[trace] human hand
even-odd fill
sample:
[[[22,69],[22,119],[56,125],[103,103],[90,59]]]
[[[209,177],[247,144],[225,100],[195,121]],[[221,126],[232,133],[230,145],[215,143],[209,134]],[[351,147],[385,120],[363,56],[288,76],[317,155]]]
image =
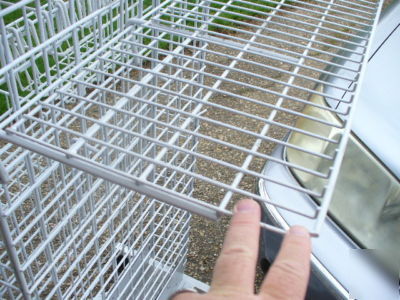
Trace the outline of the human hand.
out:
[[[284,239],[279,253],[262,284],[259,294],[254,293],[255,270],[257,264],[260,228],[259,224],[261,217],[260,207],[255,201],[247,199],[238,202],[227,233],[221,253],[216,263],[210,290],[207,294],[199,294],[188,292],[182,292],[174,296],[172,300],[224,300],[228,299],[237,300],[295,300],[304,299],[309,278],[310,267],[311,243],[309,234],[305,228],[298,226],[292,227],[286,235]]]

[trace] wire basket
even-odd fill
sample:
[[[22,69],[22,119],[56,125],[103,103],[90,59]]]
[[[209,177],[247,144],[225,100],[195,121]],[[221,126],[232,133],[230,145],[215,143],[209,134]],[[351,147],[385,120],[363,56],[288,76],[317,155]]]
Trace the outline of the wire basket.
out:
[[[268,1],[264,0],[238,1],[196,0],[192,1],[154,1],[149,3],[122,1],[50,1],[44,6],[38,1],[22,1],[0,12],[2,48],[0,76],[0,94],[7,107],[0,120],[0,138],[13,144],[4,146],[4,174],[10,173],[10,181],[3,179],[3,231],[9,227],[9,243],[22,242],[18,250],[8,249],[17,256],[11,259],[23,267],[27,295],[43,295],[47,281],[53,296],[110,296],[108,287],[118,274],[118,267],[110,257],[125,253],[120,265],[135,256],[144,262],[158,262],[167,257],[171,275],[185,254],[189,214],[150,198],[214,219],[223,214],[230,215],[234,204],[240,197],[250,197],[302,216],[312,235],[317,236],[325,218],[350,132],[353,113],[373,34],[383,1],[363,0]],[[93,269],[85,269],[90,276],[78,285],[73,278],[81,260],[70,266],[69,255],[59,255],[49,236],[53,213],[64,225],[55,225],[60,231],[60,239],[70,241],[80,251],[76,229],[91,228],[81,234],[93,243]],[[283,206],[261,197],[254,190],[254,182],[261,180],[319,199],[321,204],[312,210],[300,211],[290,200]],[[322,183],[319,187],[308,188],[268,177],[260,171],[267,162],[283,165]],[[30,263],[40,264],[41,260],[24,253],[27,243],[21,234],[36,229],[44,264],[34,268]],[[274,157],[271,152],[278,145],[307,155],[314,164],[296,163]],[[132,241],[118,240],[119,233],[111,234],[117,227],[111,222],[125,222],[120,233],[150,224],[151,233],[135,236]],[[311,138],[324,147],[317,149],[289,142],[287,135]],[[25,213],[23,195],[27,195],[36,211],[32,221],[21,221]],[[310,107],[323,113],[335,114],[341,121],[335,122],[304,112]],[[128,292],[138,298],[151,291],[132,276],[137,285]],[[158,239],[166,243],[149,249],[140,239]],[[104,225],[92,216],[97,208],[107,217]],[[51,286],[60,276],[62,271],[71,283]],[[309,101],[314,96],[329,99],[330,105]],[[48,264],[61,257],[66,263],[51,269]],[[339,90],[351,96],[345,100],[333,96]],[[10,15],[17,11],[22,15],[17,21],[8,21]],[[155,250],[163,254],[162,258],[141,253]],[[282,229],[262,223],[264,228],[283,233]],[[108,252],[102,252],[102,242],[113,244]],[[101,228],[108,228],[106,237],[98,237]],[[5,289],[12,295],[14,278]],[[65,217],[76,213],[83,215],[70,220]],[[299,128],[299,122],[307,122],[307,129]],[[150,268],[150,274],[155,274],[159,268]],[[315,133],[315,127],[323,127],[322,132]],[[144,246],[135,249],[135,241]],[[74,204],[83,208],[72,211]],[[56,195],[66,200],[53,200]],[[45,186],[50,189],[46,199]],[[219,196],[210,200],[210,194]],[[132,214],[122,214],[126,210]]]

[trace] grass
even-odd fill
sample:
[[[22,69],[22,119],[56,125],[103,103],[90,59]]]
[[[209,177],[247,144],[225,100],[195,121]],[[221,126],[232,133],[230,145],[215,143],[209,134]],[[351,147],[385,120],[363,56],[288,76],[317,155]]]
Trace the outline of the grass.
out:
[[[4,16],[4,21],[6,25],[11,23],[16,20],[20,19],[23,15],[23,9],[18,9]],[[3,94],[0,94],[0,115],[7,111],[11,106],[10,100]],[[23,86],[29,86],[29,80],[27,76],[23,73],[19,76],[19,80]],[[4,91],[8,91],[7,83],[0,85],[0,90]],[[20,96],[25,96],[29,93],[20,89],[19,88],[18,92]],[[38,69],[44,70],[44,66],[43,62],[38,62]],[[4,9],[10,6],[4,4],[0,4],[0,9]],[[8,0],[8,2],[15,3],[19,2],[19,0]],[[45,4],[48,2],[45,0],[41,0],[41,4]],[[33,71],[28,69],[28,73],[32,76]],[[28,5],[29,7],[34,7],[34,2]]]
[[[242,26],[236,22],[239,21],[244,22],[249,21],[249,17],[262,17],[261,13],[269,12],[271,7],[275,7],[276,5],[272,3],[267,2],[260,0],[246,0],[246,4],[240,1],[236,1],[232,2],[231,6],[226,9],[225,12],[220,13],[209,27],[208,30],[213,31],[219,32],[223,31],[234,32],[234,29]],[[216,14],[218,9],[222,9],[228,0],[213,0],[210,4],[210,14],[212,15]],[[194,4],[198,1],[192,0],[187,0],[188,5],[186,9],[189,10],[193,9],[196,5],[190,5],[190,2]],[[187,26],[194,26],[195,21],[189,20],[185,22]],[[168,21],[174,21],[168,16],[163,16],[162,19]],[[223,27],[229,27],[233,30],[227,30]],[[202,12],[200,8],[199,10],[200,14]]]
[[[10,102],[9,101],[5,96],[6,95],[0,95],[0,115],[7,111],[10,106]],[[6,89],[6,85],[4,83],[1,87],[0,85],[0,89],[4,90]]]
[[[8,24],[22,17],[23,15],[23,10],[21,9],[19,9],[15,11],[5,16],[4,15],[4,20],[5,24]],[[3,9],[9,7],[9,5],[1,4],[0,3],[0,8]],[[21,0],[9,0],[7,1],[13,3],[17,3]],[[47,3],[47,0],[40,0],[41,4],[43,5]],[[33,2],[29,4],[28,7],[35,7],[34,4],[34,2]]]
[[[234,21],[240,21],[245,22],[250,17],[258,17],[262,15],[260,13],[270,12],[270,7],[275,7],[276,5],[259,0],[247,0],[246,3],[236,1],[232,3],[232,7],[230,7],[224,12],[218,16],[225,19],[217,19],[212,22],[216,25],[211,25],[208,30],[215,31],[219,31],[223,30],[220,25],[233,28],[238,27],[238,24]],[[213,3],[211,5],[212,8],[221,9],[226,1],[217,1],[222,3],[221,4]],[[251,10],[256,10],[256,12]]]

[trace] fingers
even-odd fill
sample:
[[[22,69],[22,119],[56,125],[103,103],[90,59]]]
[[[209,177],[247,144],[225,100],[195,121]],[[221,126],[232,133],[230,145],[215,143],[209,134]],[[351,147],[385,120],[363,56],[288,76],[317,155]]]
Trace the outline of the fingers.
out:
[[[230,227],[226,235],[224,245],[221,253],[218,259],[214,270],[213,279],[211,287],[211,291],[215,293],[223,292],[236,293],[253,293],[255,276],[255,269],[258,255],[260,223],[261,214],[259,205],[253,200],[246,199],[238,202],[235,209],[236,211],[232,218]]]
[[[304,299],[309,278],[310,268],[311,244],[309,233],[305,228],[298,226],[294,226],[289,230],[284,239],[278,256],[269,271],[262,285],[260,293],[263,299],[273,300],[278,299],[292,299],[290,300]]]
[[[202,295],[200,294],[189,291],[179,291],[171,296],[169,299],[170,300],[199,300],[203,299]]]

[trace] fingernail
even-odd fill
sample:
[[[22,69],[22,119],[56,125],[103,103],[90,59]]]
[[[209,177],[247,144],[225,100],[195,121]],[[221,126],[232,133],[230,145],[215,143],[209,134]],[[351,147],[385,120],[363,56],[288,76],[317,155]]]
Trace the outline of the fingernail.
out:
[[[294,235],[301,236],[309,236],[309,233],[307,229],[301,226],[294,226],[290,228],[289,233]]]
[[[255,203],[248,201],[242,201],[238,203],[237,204],[235,207],[235,212],[241,212],[239,213],[247,212],[251,212],[255,211],[256,207],[255,208]]]

